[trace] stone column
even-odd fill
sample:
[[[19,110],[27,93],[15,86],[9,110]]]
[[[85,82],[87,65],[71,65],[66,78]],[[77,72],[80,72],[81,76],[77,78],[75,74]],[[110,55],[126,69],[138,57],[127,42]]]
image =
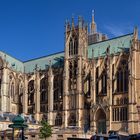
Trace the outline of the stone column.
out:
[[[113,93],[115,91],[116,93],[117,89],[117,71],[118,67],[116,66],[117,64],[116,65],[117,57],[118,56],[114,56],[113,60],[114,64],[114,77],[112,77],[114,80],[114,89]]]
[[[14,112],[18,114],[19,112],[19,83],[18,74],[16,74],[15,85],[15,97],[14,95],[13,100],[14,102],[16,107],[15,111],[17,112]]]
[[[23,113],[27,114],[28,112],[28,80],[26,74],[24,74],[24,87],[23,100]]]
[[[98,77],[102,76],[101,75],[102,71],[100,67],[101,63],[101,58],[98,59],[99,63],[98,61],[99,65],[98,71],[99,73]],[[98,82],[98,94],[102,93],[101,92],[102,87],[101,86],[101,78]],[[100,78],[98,78],[98,79],[99,79]],[[99,103],[99,102],[98,101],[98,103]]]
[[[4,112],[9,112],[10,110],[10,106],[9,91],[9,87],[8,74],[8,70],[6,62],[5,64],[4,62],[3,73],[1,87],[1,110]]]
[[[96,87],[96,82],[95,84],[96,80],[95,73],[96,68],[95,67],[94,62],[92,62],[93,64],[92,63],[91,76],[91,84],[90,88],[91,94],[91,98],[92,104],[95,104],[96,102],[96,89],[95,91]]]
[[[40,119],[40,78],[39,73],[40,72],[36,71],[35,76],[35,112],[36,120],[39,121]]]
[[[139,69],[140,61],[139,63],[140,57],[140,51],[138,47],[139,47],[138,41],[137,40],[133,40],[133,48],[131,49],[135,49],[133,51],[131,50],[130,54],[131,56],[129,57],[132,57],[130,62],[129,65],[130,72],[131,76],[130,74],[129,87],[129,108],[128,106],[129,114],[129,118],[128,131],[131,135],[132,134],[138,133],[139,129],[138,131],[138,125],[139,121],[138,114],[137,106],[139,106],[140,88],[139,90],[140,84],[140,73]]]
[[[91,90],[91,104],[92,108],[90,112],[91,116],[90,114],[91,120],[91,130],[93,133],[94,129],[94,116],[93,115],[94,107],[96,103],[96,69],[94,63],[92,62],[93,63],[91,71],[91,88],[90,86]]]
[[[68,125],[68,107],[69,109],[68,104],[68,94],[69,80],[69,70],[68,59],[65,59],[65,64],[63,78],[64,78],[63,81],[63,90],[64,88],[63,93],[64,91],[63,96],[63,103],[64,115],[63,119],[64,125],[63,123],[64,127],[67,127]]]
[[[83,110],[84,106],[83,100],[82,85],[82,57],[79,57],[78,60],[78,68],[77,83],[77,90],[78,96],[77,94],[78,98],[78,127],[82,128],[80,127],[82,127],[82,122],[84,118],[83,114]]]
[[[112,65],[110,62],[109,70],[109,74],[108,72],[109,76],[109,77],[108,81],[109,79],[108,84],[109,84],[108,88],[108,92],[109,104],[108,103],[109,107],[109,113],[110,111],[109,120],[109,130],[112,130]]]
[[[52,122],[54,122],[53,118],[54,120],[53,115],[53,105],[54,101],[53,96],[54,96],[53,85],[53,81],[54,77],[53,72],[51,67],[50,66],[48,73],[48,87],[49,85],[48,92],[48,112],[49,110],[48,117],[48,121],[50,125],[51,125],[55,124]]]

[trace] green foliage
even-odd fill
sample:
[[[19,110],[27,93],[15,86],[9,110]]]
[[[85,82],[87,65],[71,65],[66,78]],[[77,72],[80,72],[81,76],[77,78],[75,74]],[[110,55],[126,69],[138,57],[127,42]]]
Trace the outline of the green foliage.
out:
[[[50,125],[49,125],[47,121],[43,120],[41,122],[40,134],[40,138],[43,138],[41,139],[45,138],[46,140],[46,138],[51,136],[52,134],[52,129]]]

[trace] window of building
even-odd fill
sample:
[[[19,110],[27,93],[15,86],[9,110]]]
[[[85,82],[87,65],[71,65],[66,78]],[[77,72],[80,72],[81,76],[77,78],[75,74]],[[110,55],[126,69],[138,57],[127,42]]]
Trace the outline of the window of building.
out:
[[[54,94],[53,99],[54,103],[53,101],[54,104],[53,105],[53,110],[56,111],[60,111],[60,107],[59,107],[62,101],[63,97],[63,81],[62,72],[64,72],[60,69],[55,73],[54,78],[54,82],[53,87],[54,85],[53,94]]]
[[[74,39],[70,38],[69,47],[69,56],[76,55],[78,54],[78,41],[77,37],[72,38]]]
[[[73,90],[76,89],[76,85],[77,75],[77,68],[78,70],[77,66],[78,68],[77,61],[71,61],[69,64],[69,90]]]
[[[71,126],[76,126],[76,115],[74,114],[70,114],[70,116],[68,120],[68,125]]]
[[[55,103],[53,105],[53,110],[56,111],[58,110],[58,105],[59,104]]]
[[[11,84],[11,89],[10,87],[11,93],[11,98],[14,99],[15,91],[15,86],[13,81]]]
[[[46,108],[45,105],[41,105],[40,108],[40,112],[46,112]]]
[[[24,93],[23,88],[22,83],[19,87],[19,113],[22,113],[23,111],[23,91]]]
[[[99,67],[97,67],[96,70],[96,95],[98,95],[99,87],[99,79],[98,81],[99,75]]]
[[[28,91],[29,93],[33,91],[34,89],[34,80],[31,80],[28,85]]]
[[[90,88],[91,86],[90,83],[91,85],[90,80],[91,80],[90,77],[91,79],[90,71],[86,78],[84,82],[84,85],[83,89],[84,87],[84,92],[86,96],[86,97],[90,97]]]
[[[75,38],[74,43],[74,55],[78,54],[78,40],[79,39]]]
[[[76,109],[76,95],[74,94],[73,93],[70,97],[70,102],[69,100],[70,106],[69,108],[72,109]]]
[[[117,76],[117,92],[128,92],[128,65],[126,61],[127,60],[122,60],[119,69],[118,67]]]
[[[62,124],[62,115],[60,114],[59,113],[56,117],[55,122],[55,126],[61,126]]]
[[[34,107],[33,106],[28,108],[28,112],[29,114],[33,114],[34,112]]]
[[[69,44],[69,56],[73,55],[73,41],[71,37]]]
[[[34,80],[31,80],[28,85],[28,105],[30,105],[34,104]]]
[[[41,78],[40,85],[40,91],[46,90],[47,85],[46,80],[44,77],[42,80]]]
[[[107,93],[107,72],[105,71],[103,71],[101,78],[101,86],[102,90],[101,88],[101,94],[106,95]]]
[[[118,108],[113,108],[112,111],[112,118],[113,116],[112,120],[115,121],[127,121],[128,119],[128,111],[127,107],[116,107]]]
[[[47,102],[48,98],[48,94],[47,85],[47,80],[48,79],[45,78],[41,79],[40,84],[40,102]]]

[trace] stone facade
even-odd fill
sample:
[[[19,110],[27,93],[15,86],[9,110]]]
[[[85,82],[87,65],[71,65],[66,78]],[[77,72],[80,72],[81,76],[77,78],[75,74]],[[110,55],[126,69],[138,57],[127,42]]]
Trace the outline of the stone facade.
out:
[[[62,52],[23,62],[16,59],[3,52],[0,52],[0,82],[1,86],[0,101],[0,108],[2,112],[11,112],[16,114],[20,113],[31,114],[35,119],[39,121],[43,118],[47,120],[52,126],[56,126],[61,128],[60,135],[67,131],[70,135],[73,130],[77,130],[82,133],[87,130],[93,134],[93,132],[106,133],[110,130],[115,130],[125,132],[132,134],[138,133],[140,128],[139,122],[140,104],[140,44],[138,38],[138,30],[136,27],[133,33],[111,39],[107,39],[106,35],[97,32],[96,25],[94,19],[94,15],[92,15],[92,21],[90,25],[90,31],[89,33],[88,28],[83,19],[79,16],[77,25],[74,24],[74,18],[71,25],[67,20],[65,30],[65,50]]]

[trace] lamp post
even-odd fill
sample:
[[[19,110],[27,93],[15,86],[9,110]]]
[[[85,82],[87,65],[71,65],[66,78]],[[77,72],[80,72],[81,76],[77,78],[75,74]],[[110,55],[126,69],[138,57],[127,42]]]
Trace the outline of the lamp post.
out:
[[[12,134],[12,140],[14,140],[14,131],[16,128],[22,131],[21,136],[21,140],[24,140],[24,128],[27,128],[28,126],[29,125],[25,124],[25,120],[19,115],[18,115],[12,120],[13,124],[10,124],[8,127],[13,129]]]

